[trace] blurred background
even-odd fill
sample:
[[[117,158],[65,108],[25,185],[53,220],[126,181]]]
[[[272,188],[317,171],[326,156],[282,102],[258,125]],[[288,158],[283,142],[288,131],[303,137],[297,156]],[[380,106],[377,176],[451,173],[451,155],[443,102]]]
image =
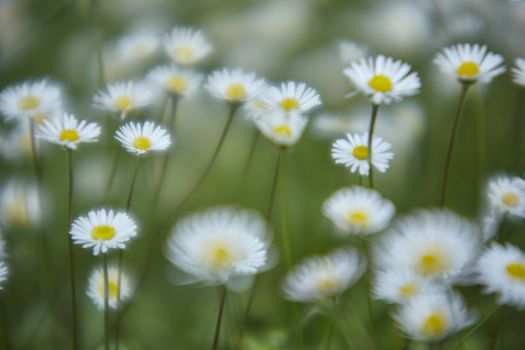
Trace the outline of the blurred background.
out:
[[[99,1],[77,0],[0,0],[0,89],[24,80],[47,78],[61,86],[66,97],[66,111],[103,125],[101,143],[81,146],[75,154],[75,217],[99,206],[124,207],[135,157],[123,154],[110,192],[105,190],[117,144],[111,138],[118,121],[91,107],[92,95],[103,87],[97,77],[97,42],[101,45],[106,81],[139,80],[156,64],[169,62],[162,48],[162,37],[175,26],[200,27],[214,45],[213,54],[198,69],[205,73],[220,67],[241,67],[276,82],[288,80],[304,81],[319,91],[324,105],[311,114],[309,126],[302,140],[291,149],[288,160],[288,183],[291,239],[294,261],[354,242],[340,238],[320,210],[322,201],[341,186],[356,184],[358,179],[330,158],[330,144],[348,131],[365,131],[371,110],[365,97],[345,97],[352,89],[341,69],[366,54],[386,54],[410,63],[422,78],[422,92],[413,99],[379,109],[377,134],[393,144],[395,156],[387,173],[376,175],[377,189],[394,202],[401,215],[416,208],[436,206],[449,131],[459,92],[459,84],[443,74],[431,63],[436,53],[446,45],[462,42],[487,44],[492,51],[503,55],[509,68],[517,57],[525,57],[525,2],[498,0],[419,0],[405,1],[383,0],[123,0]],[[66,158],[61,148],[39,143],[42,166],[44,199],[42,208],[35,203],[35,183],[26,130],[2,119],[0,131],[1,229],[8,253],[9,277],[0,296],[2,310],[0,348],[25,349],[67,349],[69,345],[69,283],[67,275]],[[166,232],[155,232],[157,225],[187,192],[211,156],[227,117],[227,106],[202,91],[180,103],[174,133],[176,143],[157,211],[152,211],[151,194],[161,158],[150,155],[140,168],[132,211],[140,223],[140,237],[133,242],[125,261],[126,271],[139,282],[155,234],[163,237],[153,244],[153,257],[145,278],[123,316],[122,341],[126,349],[203,349],[211,345],[219,292],[211,287],[178,286],[171,282],[172,270],[163,253]],[[502,172],[522,176],[525,169],[525,92],[511,82],[508,72],[487,86],[475,86],[469,95],[458,133],[450,174],[448,207],[476,221],[482,214],[484,187],[488,176]],[[240,111],[217,162],[208,179],[181,214],[218,204],[238,204],[267,212],[278,151],[267,140],[258,141],[249,171],[244,172],[255,127]],[[222,342],[222,349],[294,349],[291,304],[282,298],[279,287],[285,272],[282,263],[258,277],[252,310],[240,348],[238,336],[249,292],[229,295]],[[524,349],[524,314],[507,307],[469,339],[463,349]],[[81,341],[87,350],[101,347],[103,316],[84,294],[88,275],[100,262],[87,251],[76,246]],[[366,284],[363,279],[340,300],[348,326],[336,333],[332,349],[346,349],[349,337],[355,349],[368,349],[369,343],[362,324],[368,325],[365,300]],[[320,349],[329,319],[321,306],[300,305],[307,349]],[[402,349],[403,337],[391,318],[392,308],[376,300],[374,307],[380,349]],[[484,296],[476,286],[461,289],[469,305],[483,315],[494,306],[493,296]],[[138,34],[158,39],[158,48],[149,54],[123,46],[122,39]],[[161,120],[162,105],[160,101],[133,118]],[[509,240],[524,248],[524,226],[509,227]],[[280,245],[280,209],[277,201],[273,208],[274,237]],[[507,325],[497,347],[491,347],[495,329],[505,316]],[[455,349],[454,339],[442,345],[442,349]],[[425,348],[415,342],[413,349]],[[43,236],[48,245],[42,250]]]

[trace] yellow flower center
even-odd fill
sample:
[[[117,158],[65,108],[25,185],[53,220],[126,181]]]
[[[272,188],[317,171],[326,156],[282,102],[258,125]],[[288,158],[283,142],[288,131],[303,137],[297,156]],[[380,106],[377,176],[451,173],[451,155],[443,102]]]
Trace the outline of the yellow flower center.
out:
[[[467,62],[464,62],[458,67],[457,72],[458,76],[462,77],[473,78],[477,76],[479,74],[480,70],[478,65],[474,62],[470,61],[465,61]]]
[[[124,95],[117,97],[114,102],[114,106],[123,112],[127,112],[133,108],[133,100],[130,96]]]
[[[426,319],[422,326],[421,332],[426,336],[430,338],[437,338],[442,336],[446,332],[448,325],[447,319],[440,313],[433,313]]]
[[[352,225],[363,227],[367,227],[369,225],[370,221],[369,214],[366,212],[362,210],[357,210],[350,212],[347,216],[347,222]]]
[[[321,293],[327,293],[331,292],[338,287],[339,284],[337,279],[333,276],[324,276],[324,277],[318,280],[316,284],[317,290]]]
[[[521,282],[525,282],[525,264],[521,262],[514,262],[507,265],[506,268],[507,273],[513,278],[520,281]]]
[[[190,63],[193,61],[194,55],[193,50],[190,46],[186,45],[185,45],[175,48],[174,53],[176,57],[180,62],[185,63]]]
[[[109,279],[108,284],[108,298],[116,300],[118,295],[119,289],[118,282],[115,278],[115,280]],[[104,282],[102,281],[99,286],[100,295],[105,296]]]
[[[23,200],[16,200],[9,203],[8,204],[5,210],[5,217],[7,222],[16,226],[27,226],[29,223],[29,218],[28,209]]]
[[[149,138],[145,137],[136,137],[133,142],[133,146],[137,149],[139,150],[146,151],[150,149],[151,147],[151,142]]]
[[[147,53],[147,49],[148,47],[146,44],[142,43],[137,43],[139,44],[134,45],[132,49],[133,55],[138,57],[142,56]]]
[[[377,74],[372,77],[369,82],[369,85],[372,89],[383,93],[388,92],[392,90],[393,86],[392,80],[388,76],[380,74]]]
[[[443,252],[435,250],[427,253],[421,256],[418,267],[417,268],[419,272],[423,275],[433,275],[441,273],[447,270],[448,268],[447,260]]]
[[[34,119],[36,124],[41,124],[46,120],[48,119],[48,115],[47,115],[44,113],[39,113],[35,115]]]
[[[210,267],[214,269],[219,269],[223,268],[229,264],[232,260],[233,258],[231,254],[228,249],[223,246],[218,246],[212,249],[210,258],[209,263]]]
[[[352,152],[354,156],[355,157],[360,160],[367,160],[368,158],[368,147],[363,145],[361,145],[355,147]]]
[[[405,298],[409,298],[416,295],[419,291],[419,286],[411,282],[407,282],[400,287],[399,293],[401,297]]]
[[[174,93],[181,94],[185,92],[188,88],[188,84],[186,80],[182,76],[176,75],[172,75],[167,82],[167,87],[169,91]]]
[[[18,107],[24,111],[33,109],[39,106],[40,102],[39,98],[35,96],[32,95],[28,95],[23,97],[18,101]]]
[[[115,231],[114,227],[107,225],[99,225],[92,228],[91,234],[93,239],[102,240],[108,240],[112,239],[115,235]]]
[[[516,207],[519,203],[519,198],[516,194],[511,192],[508,192],[504,194],[502,198],[502,201],[505,206],[512,207]]]
[[[299,103],[297,99],[289,97],[285,98],[284,98],[280,101],[280,105],[286,112],[290,111],[299,107]]]
[[[274,127],[274,130],[275,134],[283,136],[290,137],[292,136],[292,131],[288,125],[282,124]]]
[[[65,129],[61,131],[59,135],[59,139],[60,141],[64,141],[73,142],[78,140],[79,139],[79,135],[76,129]]]
[[[233,101],[241,101],[245,99],[247,95],[246,89],[242,83],[232,83],[226,90],[225,94],[227,99]]]

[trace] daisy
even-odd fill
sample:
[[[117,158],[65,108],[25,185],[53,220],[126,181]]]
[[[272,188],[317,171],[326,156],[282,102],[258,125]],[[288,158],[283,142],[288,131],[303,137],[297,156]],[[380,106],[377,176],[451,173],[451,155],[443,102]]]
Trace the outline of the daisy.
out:
[[[0,291],[2,288],[3,283],[7,280],[7,278],[8,270],[6,265],[4,261],[0,262]]]
[[[95,123],[88,123],[83,120],[79,122],[77,120],[72,114],[64,114],[62,118],[49,121],[44,121],[42,125],[39,126],[36,137],[65,147],[74,151],[80,143],[90,143],[98,141],[98,137],[100,134],[100,127]]]
[[[243,106],[245,111],[246,111],[245,116],[250,120],[254,121],[258,118],[272,111],[271,106],[267,103],[263,97],[267,88],[267,86],[262,93],[259,95],[245,102]]]
[[[297,112],[293,112],[287,113],[279,110],[275,110],[260,116],[254,119],[255,124],[261,133],[273,143],[280,147],[289,147],[298,142],[306,127],[308,120],[304,115]]]
[[[525,86],[525,59],[521,58],[517,58],[516,61],[516,67],[512,69],[513,77],[513,81],[517,84],[523,86]]]
[[[477,265],[478,282],[485,287],[485,293],[497,293],[499,303],[512,305],[521,309],[525,309],[525,253],[515,246],[510,244],[502,245],[497,243],[493,243],[482,255],[479,259]]]
[[[323,214],[340,230],[345,234],[352,234],[367,235],[379,232],[387,227],[395,213],[395,208],[391,201],[383,198],[377,191],[359,186],[340,189],[324,201],[322,208]]]
[[[159,41],[156,34],[142,31],[140,32],[136,32],[125,36],[118,40],[116,44],[116,51],[122,60],[127,62],[140,63],[152,57],[156,52],[159,46]]]
[[[506,71],[503,65],[503,56],[491,52],[487,52],[487,47],[476,44],[459,44],[457,45],[445,48],[434,58],[434,63],[445,73],[456,77],[459,82],[464,83],[474,83],[478,81],[482,83],[489,83],[495,77]]]
[[[166,253],[168,260],[189,277],[191,282],[199,282],[212,285],[219,284],[228,285],[239,277],[255,275],[267,266],[269,230],[264,219],[255,211],[237,209],[232,207],[216,207],[198,213],[192,214],[181,220],[174,228],[168,240]]]
[[[354,62],[365,57],[370,49],[362,45],[352,41],[348,40],[341,40],[338,44],[339,57],[342,64],[345,66],[351,65]]]
[[[525,218],[525,181],[518,177],[514,177],[500,176],[489,181],[488,186],[488,194],[489,204],[492,209],[500,215],[506,215],[517,218]]]
[[[152,70],[148,75],[148,76],[154,83],[160,87],[170,96],[181,96],[188,97],[197,90],[202,80],[202,75],[190,70],[181,69],[171,66],[161,66]]]
[[[351,248],[340,249],[328,255],[309,258],[304,261],[289,272],[283,284],[282,288],[287,298],[294,301],[303,302],[312,302],[319,299],[327,298],[331,298],[339,295],[352,285],[360,278],[364,271],[366,263],[355,249]]]
[[[196,63],[204,58],[212,51],[212,47],[204,36],[201,31],[190,28],[182,27],[174,28],[170,34],[166,35],[164,42],[164,48],[173,61],[176,63],[184,65],[191,65]]]
[[[469,313],[461,296],[456,293],[448,292],[450,293],[438,293],[422,294],[409,300],[401,306],[395,316],[396,321],[406,334],[410,337],[420,341],[435,342],[440,340],[467,327],[473,323],[474,319]]]
[[[132,288],[129,279],[124,271],[121,272],[121,279],[120,298],[117,302],[119,292],[118,273],[119,272],[117,267],[108,267],[108,307],[116,310],[118,301],[120,305],[132,296]],[[103,268],[98,268],[93,270],[89,278],[87,294],[98,309],[103,311],[104,307],[105,294],[104,277],[104,272]]]
[[[18,160],[22,158],[31,156],[31,142],[30,127],[29,123],[16,123],[14,127],[0,134],[0,153],[5,159],[14,160]]]
[[[70,232],[73,242],[85,248],[93,248],[93,253],[96,257],[101,251],[104,254],[113,249],[124,249],[128,241],[137,235],[137,226],[135,222],[129,215],[124,212],[115,212],[112,210],[99,209],[88,212],[87,216],[78,217],[72,224]]]
[[[433,293],[441,292],[442,288],[428,280],[423,278],[419,275],[408,269],[402,269],[386,268],[388,269],[378,271],[375,277],[373,289],[376,298],[391,303],[403,303],[412,298],[425,293]]]
[[[138,155],[142,155],[152,151],[162,151],[168,148],[171,144],[171,137],[165,128],[156,125],[152,122],[147,121],[143,124],[130,122],[120,127],[116,132],[115,137],[127,151]]]
[[[362,135],[356,134],[347,134],[347,139],[340,139],[333,143],[331,153],[332,157],[336,164],[342,164],[350,169],[352,173],[359,172],[360,175],[367,176],[369,172],[370,164],[369,165],[368,132]],[[392,145],[379,137],[373,136],[371,162],[374,167],[381,172],[385,172],[389,166],[389,161],[395,156],[390,150]]]
[[[413,96],[418,93],[421,86],[420,80],[416,72],[410,73],[411,66],[398,60],[380,55],[380,56],[364,58],[351,64],[348,68],[344,69],[344,73],[359,91],[370,98],[373,104],[378,105],[401,101],[405,97]]]
[[[269,87],[262,99],[272,108],[286,112],[296,111],[295,112],[305,113],[309,111],[313,108],[321,104],[320,96],[316,90],[308,86],[304,83],[289,81],[289,82],[281,84],[280,88],[274,87]]]
[[[143,108],[151,103],[151,95],[148,89],[144,86],[131,82],[121,82],[108,85],[106,91],[100,91],[96,93],[93,99],[93,106],[99,109],[112,112],[118,114],[122,120],[127,117],[131,113],[136,110]]]
[[[233,70],[221,69],[223,70],[216,70],[209,75],[206,87],[209,90],[211,94],[218,98],[224,99],[229,102],[238,103],[251,99],[258,95],[265,87],[265,83],[263,79],[258,78],[254,73],[246,73],[239,69]]]
[[[24,182],[19,179],[12,178],[3,185],[0,191],[0,223],[8,227],[22,228],[33,227],[37,225],[42,221],[43,214],[40,204],[38,187],[33,183],[28,183]]]
[[[60,89],[55,85],[46,80],[41,80],[37,81],[30,81],[8,87],[0,93],[0,112],[8,119],[13,119],[17,118],[26,119],[34,118],[35,119],[43,119],[52,116],[61,109],[62,99]]]
[[[480,236],[479,229],[469,221],[451,212],[444,210],[421,210],[412,215],[398,221],[382,238],[375,250],[375,256],[379,267],[383,269],[389,268],[406,269],[426,278],[433,279],[448,279],[459,275],[466,266],[474,261],[479,251],[480,245]]]

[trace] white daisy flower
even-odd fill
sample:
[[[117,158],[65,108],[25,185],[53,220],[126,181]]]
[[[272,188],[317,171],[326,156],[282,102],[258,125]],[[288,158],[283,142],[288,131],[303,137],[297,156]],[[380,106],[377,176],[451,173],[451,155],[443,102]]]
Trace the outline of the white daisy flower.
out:
[[[345,234],[350,234],[367,235],[379,232],[388,226],[395,213],[395,208],[392,202],[382,197],[378,191],[362,187],[355,186],[353,187],[343,188],[332,194],[329,198],[324,201],[322,208],[323,214],[340,230]]]
[[[482,237],[485,242],[494,237],[497,233],[503,217],[498,213],[493,210],[489,210],[482,218],[481,221]]]
[[[115,137],[127,151],[138,155],[142,155],[150,152],[151,151],[162,151],[167,149],[171,144],[171,137],[165,128],[161,127],[150,121],[146,121],[143,124],[131,122],[121,126],[116,132]]]
[[[480,233],[478,228],[471,222],[451,212],[444,210],[421,210],[412,215],[398,221],[382,238],[375,250],[375,256],[379,267],[383,269],[392,268],[410,270],[425,278],[434,279],[448,279],[459,275],[466,266],[474,261],[479,251],[480,245]]]
[[[168,240],[166,253],[168,260],[185,273],[194,282],[199,282],[207,284],[223,284],[228,285],[239,277],[254,275],[266,267],[268,258],[269,230],[265,221],[258,213],[248,210],[242,210],[230,207],[217,207],[190,215],[180,221],[174,228]]]
[[[276,145],[282,147],[289,147],[298,142],[306,127],[308,120],[304,115],[297,112],[292,112],[288,113],[278,110],[273,110],[254,119],[254,123],[262,134],[268,139]]]
[[[384,270],[379,270],[375,276],[373,290],[376,298],[391,303],[403,303],[412,298],[425,293],[433,293],[442,292],[443,288],[432,282],[427,279],[423,278],[418,274],[408,269],[400,269],[388,268]]]
[[[406,334],[410,337],[420,341],[435,342],[440,340],[467,327],[473,323],[474,319],[469,313],[463,300],[459,294],[451,292],[447,293],[425,293],[413,298],[402,304],[395,316],[396,321]]]
[[[346,135],[346,139],[340,139],[335,141],[332,146],[331,154],[336,164],[342,164],[349,169],[353,173],[359,172],[360,175],[367,176],[369,172],[370,166],[368,159],[369,155],[368,144],[368,132],[362,135],[350,133]],[[372,141],[372,150],[371,163],[379,172],[384,172],[388,169],[390,160],[395,156],[390,150],[392,145],[379,137],[373,136]]]
[[[434,63],[445,73],[453,76],[463,83],[473,83],[478,81],[482,83],[489,83],[495,77],[506,71],[503,65],[503,56],[487,51],[487,47],[476,44],[459,44],[457,45],[445,48],[434,58]]]
[[[260,94],[266,87],[264,80],[257,77],[255,73],[246,73],[239,69],[229,70],[224,68],[210,73],[206,87],[212,95],[230,102],[235,103],[243,102],[251,99]]]
[[[478,282],[484,286],[487,293],[497,293],[499,303],[512,305],[521,309],[525,309],[525,253],[518,248],[510,244],[502,245],[497,243],[493,243],[481,256],[478,261],[477,266]]]
[[[525,218],[525,181],[518,177],[499,176],[490,180],[488,184],[488,194],[489,204],[492,209],[500,215],[506,215],[517,218]]]
[[[151,71],[148,76],[154,83],[160,87],[170,96],[183,96],[187,97],[194,93],[202,82],[202,75],[190,70],[177,68],[172,66],[159,66]]]
[[[525,59],[521,58],[517,58],[516,61],[516,67],[512,68],[513,77],[513,81],[517,84],[523,86],[525,86]]]
[[[96,257],[101,251],[104,254],[113,249],[124,249],[128,241],[137,235],[137,224],[129,215],[124,212],[115,212],[112,210],[99,209],[88,212],[87,216],[81,216],[74,220],[71,227],[70,234],[74,243],[80,245],[84,248],[93,248],[93,253]]]
[[[130,115],[129,114],[150,104],[151,102],[151,93],[145,86],[131,82],[119,82],[121,83],[108,84],[106,90],[97,92],[93,99],[93,106],[99,109],[112,112],[118,114],[122,120],[123,119]]]
[[[0,134],[0,154],[6,159],[17,161],[25,157],[31,157],[32,153],[31,146],[31,140],[29,123],[16,123],[14,127]]]
[[[36,134],[36,137],[65,147],[74,151],[80,143],[90,143],[98,141],[98,137],[100,134],[100,127],[95,123],[89,123],[84,120],[79,122],[72,114],[64,114],[61,118],[57,118],[50,121],[45,120],[41,126],[40,124]]]
[[[341,249],[327,255],[308,258],[295,267],[287,275],[282,287],[286,297],[291,300],[301,302],[311,302],[321,299],[334,297],[342,293],[359,279],[364,271],[366,263],[355,249],[351,248]]]
[[[295,112],[305,113],[309,111],[313,108],[320,105],[321,103],[320,97],[317,91],[303,83],[290,81],[281,84],[280,88],[272,86],[267,89],[263,97],[264,101],[273,109],[280,110],[286,112],[297,111]]]
[[[34,227],[41,223],[43,215],[39,197],[39,191],[36,184],[23,182],[19,179],[12,178],[5,183],[0,191],[0,222],[7,227],[22,228]]]
[[[352,65],[352,63],[365,57],[369,51],[367,47],[352,41],[348,40],[341,40],[338,44],[338,48],[340,60],[344,66]]]
[[[196,30],[191,28],[180,27],[178,28],[174,28],[170,34],[166,35],[164,42],[164,46],[166,51],[173,61],[176,63],[184,65],[191,65],[196,63],[204,58],[212,51],[212,47],[200,30]]]
[[[246,113],[245,112],[246,119],[254,121],[258,118],[263,116],[267,113],[271,112],[272,110],[271,106],[267,103],[263,97],[265,93],[263,91],[261,94],[245,102],[243,106]],[[265,89],[264,91],[266,91],[266,87]]]
[[[87,294],[98,309],[103,311],[105,300],[104,271],[102,267],[92,270],[88,283]],[[112,309],[117,309],[117,300],[119,291],[118,274],[118,267],[109,266],[108,269],[108,306]],[[119,302],[121,307],[123,302],[130,299],[132,295],[132,289],[131,284],[127,275],[124,271],[121,271],[120,296]]]
[[[0,262],[0,291],[2,288],[3,283],[7,280],[8,270],[7,265],[4,263],[6,262]]]
[[[8,87],[0,93],[0,112],[8,119],[20,118],[25,119],[33,118],[36,119],[43,119],[53,115],[62,108],[62,98],[60,90],[58,87],[46,80],[26,82]]]
[[[344,69],[344,73],[359,91],[370,98],[373,104],[389,104],[393,102],[399,102],[405,97],[416,95],[419,91],[421,86],[420,80],[416,72],[410,73],[411,66],[398,60],[380,55],[375,57],[369,57],[353,63],[348,68]]]
[[[152,57],[156,52],[159,46],[159,41],[156,34],[154,33],[143,31],[132,33],[125,36],[118,40],[116,44],[116,51],[121,60],[136,63],[140,63]]]

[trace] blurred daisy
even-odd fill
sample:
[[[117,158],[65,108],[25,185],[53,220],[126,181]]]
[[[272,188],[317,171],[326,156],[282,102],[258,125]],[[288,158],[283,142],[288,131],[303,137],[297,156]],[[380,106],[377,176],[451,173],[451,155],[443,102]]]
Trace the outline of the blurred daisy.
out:
[[[261,117],[267,113],[272,111],[271,107],[265,100],[262,96],[265,96],[263,91],[261,94],[245,102],[243,106],[246,113],[246,117],[250,120],[256,121],[254,119]]]
[[[433,62],[445,73],[449,74],[457,78],[459,82],[466,83],[473,83],[478,81],[482,83],[489,83],[495,77],[503,73],[505,69],[502,56],[491,52],[487,52],[487,47],[476,44],[460,44],[450,47],[444,48],[442,52],[437,55]]]
[[[6,263],[2,261],[0,263],[0,290],[2,289],[3,285],[3,284],[7,279],[7,277],[8,271]]]
[[[37,81],[30,81],[8,87],[0,93],[0,111],[7,119],[22,118],[28,118],[43,119],[54,115],[57,111],[61,109],[62,101],[61,93],[59,88],[46,80],[41,80]]]
[[[297,112],[287,113],[279,110],[275,110],[267,113],[254,119],[254,123],[262,134],[268,139],[276,145],[280,147],[289,147],[298,142],[306,127],[308,120],[305,116]]]
[[[517,84],[523,86],[525,86],[525,59],[521,58],[517,58],[516,61],[516,67],[512,68],[513,77],[513,81]]]
[[[288,274],[282,288],[287,298],[294,301],[303,302],[312,302],[319,299],[326,298],[331,298],[339,295],[352,285],[360,278],[364,271],[366,264],[357,251],[351,248],[347,248],[338,250],[328,255],[309,258],[305,260],[291,271]]]
[[[502,216],[498,213],[493,210],[487,210],[481,221],[482,237],[485,242],[495,236],[497,233],[502,220]]]
[[[168,242],[166,254],[169,261],[189,276],[192,282],[201,282],[207,284],[222,284],[227,285],[237,277],[254,275],[266,267],[267,262],[269,231],[265,221],[258,213],[248,210],[242,210],[231,207],[217,207],[190,215],[180,221],[173,230]]]
[[[356,134],[347,134],[347,139],[340,139],[335,141],[332,146],[331,154],[336,164],[342,164],[349,169],[353,173],[359,172],[359,174],[364,176],[368,175],[370,166],[368,158],[369,157],[368,142],[368,132],[362,135]],[[392,145],[379,137],[373,136],[372,143],[372,153],[371,162],[374,167],[381,172],[385,172],[389,166],[389,161],[395,156],[390,150]]]
[[[350,65],[354,62],[360,60],[366,56],[368,52],[368,48],[364,46],[348,40],[342,40],[338,42],[338,47],[340,60],[344,66]]]
[[[450,278],[459,275],[466,266],[474,261],[479,251],[480,245],[480,236],[479,229],[469,221],[451,212],[443,210],[421,210],[410,216],[398,221],[383,237],[375,252],[375,256],[379,267],[384,269],[391,268],[406,269],[414,272],[425,278],[436,279]]]
[[[166,129],[151,122],[147,121],[142,124],[131,122],[121,126],[116,132],[115,137],[127,151],[138,155],[142,155],[152,151],[162,151],[168,148],[171,144],[171,138]]]
[[[451,293],[438,293],[422,294],[416,297],[412,298],[402,305],[396,314],[395,318],[399,325],[408,336],[420,341],[435,342],[461,330],[470,325],[474,322],[474,318],[470,316],[463,300],[459,294]]]
[[[324,201],[322,208],[323,214],[340,230],[346,234],[350,234],[367,235],[379,232],[387,227],[395,213],[395,206],[388,200],[383,198],[377,191],[357,186],[340,189]]]
[[[144,32],[142,31],[129,34],[119,39],[116,45],[117,54],[118,54],[121,60],[138,64],[142,63],[152,57],[156,52],[159,46],[159,41],[155,33]]]
[[[373,104],[387,104],[400,101],[405,97],[412,96],[419,92],[421,85],[418,74],[414,72],[410,73],[411,66],[407,64],[389,57],[380,55],[373,58],[362,59],[351,64],[348,68],[344,69],[344,73],[359,91],[365,95],[370,97]]]
[[[50,121],[44,121],[42,125],[39,126],[36,137],[63,146],[74,151],[80,143],[89,143],[96,142],[100,133],[100,127],[95,123],[89,123],[83,120],[79,122],[77,120],[72,114],[64,114],[61,118],[57,118]]]
[[[212,51],[212,47],[204,36],[200,30],[195,30],[191,28],[180,27],[178,28],[174,28],[170,34],[166,35],[164,42],[164,48],[173,61],[176,63],[184,65],[191,65],[196,63],[204,58]]]
[[[167,95],[172,96],[183,96],[188,97],[197,90],[202,80],[202,75],[190,70],[181,69],[171,66],[161,66],[152,70],[147,76],[157,85],[162,88]]]
[[[0,191],[0,221],[3,226],[18,228],[24,228],[33,227],[39,224],[42,220],[42,209],[40,206],[38,187],[33,183],[27,183],[13,177],[5,183]]]
[[[98,309],[103,311],[104,307],[105,295],[104,276],[104,272],[103,268],[98,268],[93,270],[89,278],[87,294]],[[108,307],[112,309],[117,309],[117,300],[119,291],[118,274],[118,267],[108,267]],[[123,270],[121,273],[121,280],[120,297],[119,301],[120,305],[132,296],[132,288],[128,276]]]
[[[259,78],[253,73],[246,73],[239,69],[233,70],[221,69],[223,70],[216,70],[209,75],[206,87],[210,92],[213,95],[218,98],[224,99],[230,102],[235,103],[243,102],[251,99],[258,95],[265,88],[265,84],[264,80]]]
[[[378,271],[374,280],[374,294],[376,298],[391,303],[402,303],[412,298],[425,293],[436,293],[442,291],[442,287],[440,287],[410,270],[406,269],[402,269],[387,268],[387,269]]]
[[[130,115],[129,114],[138,109],[145,107],[151,103],[151,95],[149,90],[144,86],[131,82],[121,82],[119,83],[109,84],[106,89],[106,91],[100,91],[96,93],[93,99],[93,106],[99,109],[112,112],[118,114],[123,119]]]
[[[488,186],[488,195],[490,207],[500,215],[508,215],[513,217],[524,218],[525,216],[525,181],[518,177],[510,177],[500,176],[489,181]]]
[[[281,84],[280,88],[270,86],[263,97],[267,105],[274,109],[281,110],[285,112],[289,112],[294,111],[304,113],[321,104],[320,96],[316,90],[308,86],[304,83],[289,81],[289,82]]]
[[[0,135],[0,153],[5,159],[14,160],[19,160],[20,158],[27,157],[31,156],[31,138],[29,128],[29,123],[17,123],[14,127],[1,134]]]
[[[74,243],[80,245],[84,248],[93,248],[93,253],[96,257],[100,252],[105,253],[112,249],[124,249],[128,241],[137,235],[137,226],[135,222],[129,215],[124,212],[115,212],[112,210],[99,209],[88,212],[87,216],[78,217],[72,224],[70,234]]]

